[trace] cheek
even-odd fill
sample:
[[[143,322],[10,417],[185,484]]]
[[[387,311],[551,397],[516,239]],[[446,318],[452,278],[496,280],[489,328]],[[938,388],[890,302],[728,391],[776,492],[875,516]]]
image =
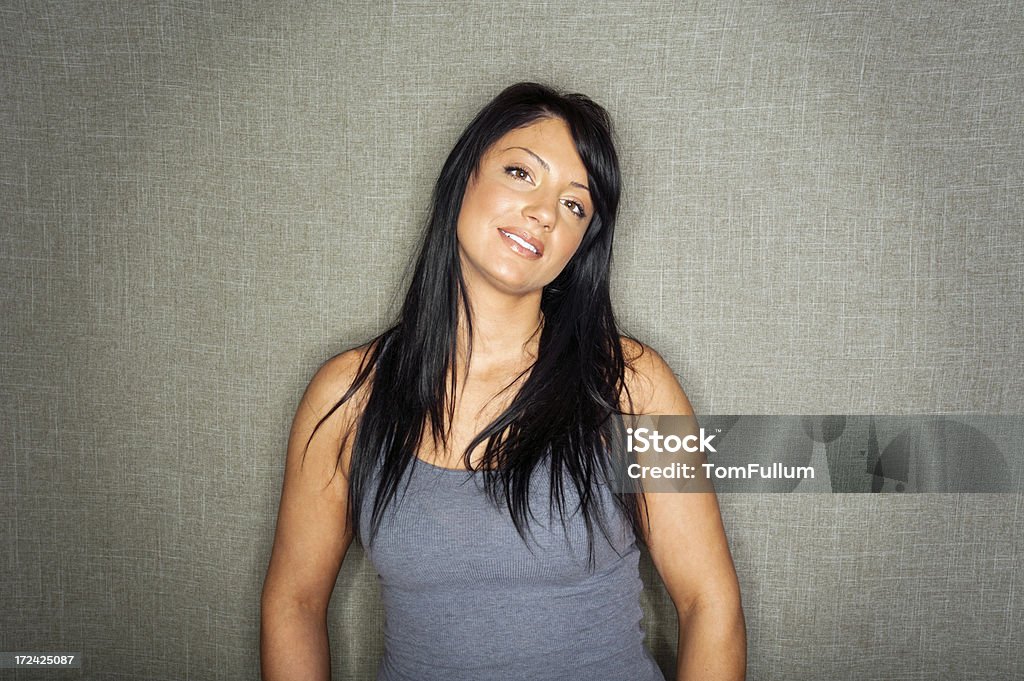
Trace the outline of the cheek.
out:
[[[574,234],[573,237],[560,242],[558,246],[559,260],[562,268],[571,261],[578,252],[582,241],[582,236],[578,237]]]
[[[471,239],[477,230],[474,229],[480,221],[484,212],[479,204],[479,193],[467,194],[462,202],[456,226],[456,234],[460,241],[469,238]]]
[[[456,228],[461,232],[489,225],[509,211],[510,200],[497,187],[485,185],[468,190],[465,194],[462,203]]]

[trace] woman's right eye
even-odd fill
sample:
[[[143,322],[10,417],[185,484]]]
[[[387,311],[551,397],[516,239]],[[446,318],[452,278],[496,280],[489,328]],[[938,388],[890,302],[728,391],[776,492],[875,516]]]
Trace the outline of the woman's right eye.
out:
[[[517,179],[522,180],[529,180],[530,178],[529,173],[524,168],[517,166],[511,165],[504,168],[505,172]]]

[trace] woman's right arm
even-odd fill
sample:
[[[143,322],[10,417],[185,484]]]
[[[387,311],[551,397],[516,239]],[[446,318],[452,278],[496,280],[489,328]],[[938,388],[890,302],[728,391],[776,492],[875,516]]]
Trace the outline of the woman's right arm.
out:
[[[288,443],[283,484],[274,543],[261,597],[260,657],[263,681],[330,681],[330,657],[326,618],[327,608],[342,562],[353,537],[348,515],[348,466],[355,399],[346,403],[321,424],[306,449],[306,443],[318,422],[342,396],[353,380],[361,355],[361,351],[349,351],[331,359],[320,368],[307,387],[294,417]],[[339,465],[337,455],[347,439]]]

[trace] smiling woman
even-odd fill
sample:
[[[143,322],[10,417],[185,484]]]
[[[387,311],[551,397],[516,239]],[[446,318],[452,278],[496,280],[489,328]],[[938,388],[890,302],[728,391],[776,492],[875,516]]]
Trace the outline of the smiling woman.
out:
[[[622,415],[693,413],[670,369],[652,349],[620,335],[610,303],[609,264],[621,182],[608,114],[584,95],[564,95],[539,84],[521,83],[507,88],[481,110],[457,142],[441,170],[410,287],[397,322],[369,343],[328,360],[311,380],[293,419],[275,541],[262,597],[261,657],[264,680],[330,678],[326,608],[350,540],[358,535],[379,574],[386,616],[384,652],[378,680],[543,679],[661,680],[664,676],[642,644],[638,542],[645,542],[680,616],[678,678],[739,679],[745,668],[744,627],[737,580],[713,493],[629,494],[612,491],[613,447]]]
[[[510,131],[485,154],[467,186],[457,228],[460,256],[467,285],[471,290],[479,290],[478,276],[485,278],[490,285],[511,295],[540,291],[560,273],[579,247],[590,221],[591,208],[586,169],[575,150],[570,130],[562,119],[545,118],[528,126]]]

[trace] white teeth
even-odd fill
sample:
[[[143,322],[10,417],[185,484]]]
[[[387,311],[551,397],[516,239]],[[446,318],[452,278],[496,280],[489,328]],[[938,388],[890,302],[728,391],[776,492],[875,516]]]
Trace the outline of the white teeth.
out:
[[[539,254],[536,248],[521,238],[504,230],[501,230],[503,234],[504,234],[510,238],[515,242],[525,248],[529,250],[535,254]]]

